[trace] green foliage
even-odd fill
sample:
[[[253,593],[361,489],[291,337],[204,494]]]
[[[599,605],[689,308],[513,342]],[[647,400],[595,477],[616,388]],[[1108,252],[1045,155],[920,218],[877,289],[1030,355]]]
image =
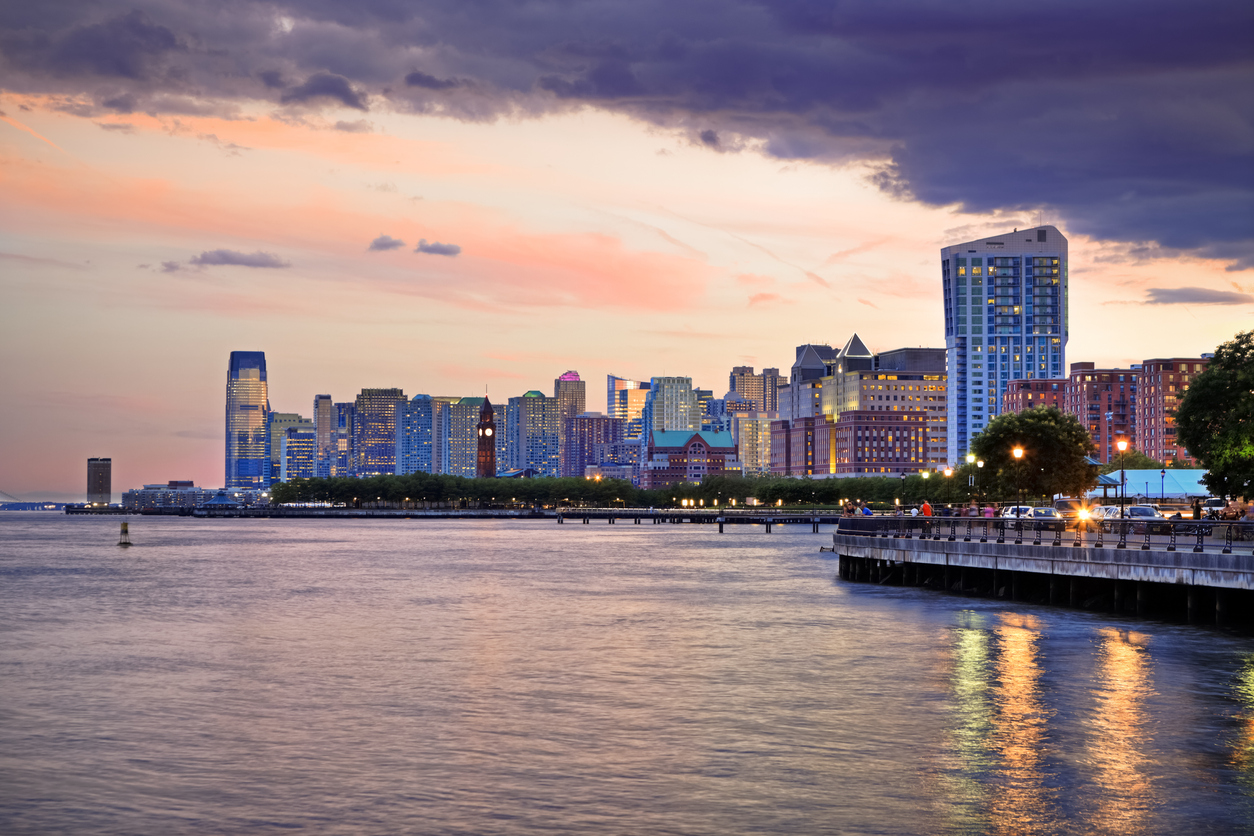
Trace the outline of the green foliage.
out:
[[[1129,449],[1121,457],[1117,451],[1113,452],[1111,461],[1101,466],[1099,473],[1103,474],[1115,472],[1121,469],[1132,470],[1163,469],[1165,466],[1163,462],[1156,460],[1139,451]]]
[[[1254,331],[1239,333],[1230,341],[1218,347],[1213,360],[1188,388],[1176,415],[1178,441],[1209,471],[1204,482],[1215,495],[1251,497],[1254,493]]]
[[[1018,486],[1025,497],[1060,494],[1076,496],[1096,485],[1097,469],[1086,463],[1085,458],[1095,449],[1089,434],[1076,418],[1053,407],[1037,407],[1018,413],[1006,413],[991,420],[985,431],[973,439],[970,450],[986,462],[983,475],[1002,497],[1013,497]],[[1016,460],[1011,452],[1016,446],[1024,449],[1023,460]]]
[[[479,479],[417,473],[403,476],[296,480],[272,487],[274,503],[325,502],[350,506],[422,507],[422,503],[451,503],[472,507],[587,505],[599,507],[673,507],[688,499],[708,507],[727,507],[733,498],[741,508],[751,496],[768,505],[836,507],[845,500],[865,501],[880,508],[893,506],[898,499],[904,507],[921,503],[925,496],[934,504],[950,501],[958,505],[968,498],[967,478],[956,473],[947,486],[943,475],[935,472],[925,481],[921,476],[897,477],[868,477],[818,480],[778,477],[711,476],[699,484],[684,483],[657,490],[641,490],[624,481],[573,478]]]

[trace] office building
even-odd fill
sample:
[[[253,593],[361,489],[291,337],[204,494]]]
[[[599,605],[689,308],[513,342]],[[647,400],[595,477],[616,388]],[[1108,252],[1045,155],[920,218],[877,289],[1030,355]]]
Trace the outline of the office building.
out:
[[[318,458],[317,430],[311,426],[293,426],[286,429],[280,441],[281,457],[280,481],[285,483],[295,479],[310,479],[316,475],[316,465]]]
[[[627,419],[629,416],[619,413],[619,392],[640,389],[642,384],[638,381],[613,375],[607,375],[607,385],[606,414],[612,417]]]
[[[108,505],[111,501],[111,458],[88,458],[87,463],[87,503],[92,504]]]
[[[230,355],[226,388],[225,421],[225,486],[229,489],[268,489],[270,481],[270,455],[268,447],[268,423],[269,406],[265,357],[264,352],[234,351]]]
[[[1135,410],[1137,435],[1136,446],[1145,455],[1168,464],[1196,466],[1196,459],[1189,455],[1187,450],[1178,444],[1176,425],[1176,413],[1185,392],[1198,374],[1204,371],[1213,355],[1189,358],[1166,358],[1145,360],[1141,365]]]
[[[406,403],[397,405],[396,432],[396,473],[401,475],[419,472],[433,474],[434,430],[434,403],[430,395],[420,394],[415,396]]]
[[[541,392],[532,390],[519,397],[509,399],[510,410],[507,430],[511,437],[509,443],[511,450],[510,470],[532,470],[539,476],[559,476],[558,414],[556,398],[548,398]]]
[[[316,442],[315,472],[319,478],[329,478],[335,451],[334,435],[337,428],[336,411],[331,395],[327,394],[320,394],[315,396],[313,404],[313,419]]]
[[[353,452],[353,475],[360,477],[394,474],[396,465],[396,414],[398,405],[406,403],[408,399],[401,388],[364,388],[354,401]]]
[[[743,474],[747,476],[763,476],[771,473],[771,430],[772,422],[778,420],[778,412],[745,412],[731,413],[732,433],[734,442],[737,448]]]
[[[948,462],[962,462],[970,442],[1001,411],[1002,395],[1011,379],[1062,378],[1068,334],[1068,240],[1054,226],[1041,226],[948,246],[941,250],[941,260],[948,371]]]
[[[696,391],[692,387],[691,377],[653,377],[651,381],[642,412],[643,430],[642,438],[647,442],[647,436],[649,431],[688,431],[695,432],[701,430],[701,413]]]
[[[641,488],[655,489],[685,482],[699,483],[708,476],[740,474],[740,467],[735,444],[729,433],[710,433],[689,431],[650,431],[645,462],[641,463]]]
[[[338,402],[333,404],[334,414],[334,428],[331,434],[332,452],[326,461],[319,464],[320,472],[325,471],[325,476],[342,478],[352,475],[355,460],[353,446],[355,436],[356,414],[356,405],[352,402]]]
[[[777,388],[778,410],[781,421],[813,417],[823,414],[822,407],[823,379],[830,375],[829,364],[837,363],[839,353],[826,344],[807,344],[796,347],[796,360],[791,368],[788,382]]]
[[[643,413],[651,387],[650,383],[644,382],[633,388],[620,390],[617,393],[618,402],[615,410],[611,413],[612,417],[623,419],[626,423],[625,435],[626,439],[640,439],[643,433]]]
[[[836,422],[824,429],[833,437],[825,446],[832,451],[833,461],[832,472],[839,476],[880,475],[911,475],[932,469],[926,460],[928,412],[921,408],[911,408],[898,412],[862,410],[844,412]],[[937,479],[937,490],[942,489],[943,483]]]
[[[554,398],[557,404],[560,459],[559,469],[562,476],[582,476],[582,468],[575,468],[576,453],[573,448],[572,424],[576,416],[586,411],[586,399],[585,382],[581,380],[577,372],[572,370],[564,373],[554,381]]]
[[[283,455],[282,449],[283,441],[288,429],[293,428],[316,432],[313,422],[295,413],[269,412],[267,423],[268,447],[270,460],[269,469],[270,478],[268,483],[273,484],[282,481]]]

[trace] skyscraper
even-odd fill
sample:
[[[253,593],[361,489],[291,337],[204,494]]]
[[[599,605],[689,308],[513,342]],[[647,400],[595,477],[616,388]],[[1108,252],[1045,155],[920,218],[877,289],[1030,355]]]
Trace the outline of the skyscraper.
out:
[[[109,504],[111,500],[111,458],[89,458],[87,462],[87,503],[92,504]]]
[[[778,387],[787,382],[779,373],[778,368],[764,368],[761,374],[755,374],[752,366],[733,367],[729,376],[729,390],[739,396],[738,400],[748,401],[752,406],[750,411],[771,412],[778,410]]]
[[[281,464],[278,481],[286,483],[294,479],[308,479],[314,477],[317,458],[317,443],[316,432],[309,423],[299,426],[290,426],[285,429],[279,444],[281,455]]]
[[[558,417],[559,471],[561,476],[582,476],[582,472],[575,473],[577,452],[573,447],[573,422],[575,417],[586,410],[586,397],[585,382],[581,380],[577,372],[572,370],[564,373],[554,381],[554,397],[557,403]]]
[[[267,428],[269,408],[266,366],[264,352],[235,351],[230,354],[226,392],[225,417],[225,488],[230,489],[266,489],[269,485],[269,471],[270,463]]]
[[[447,418],[447,470],[447,474],[470,478],[476,476],[479,451],[479,443],[477,430],[485,397],[463,397],[448,405],[446,414]]]
[[[414,396],[410,401],[397,407],[396,441],[396,473],[402,475],[418,472],[433,473],[433,401],[429,395],[420,394]]]
[[[361,477],[395,473],[396,415],[398,405],[406,403],[407,399],[402,389],[396,388],[363,389],[355,401],[354,444],[354,474]]]
[[[962,462],[971,440],[999,413],[1004,391],[1010,379],[1062,378],[1068,334],[1068,247],[1066,238],[1053,226],[1041,226],[945,247],[941,251],[948,372],[948,463]]]
[[[512,453],[511,470],[534,469],[539,476],[559,476],[558,416],[556,399],[546,397],[541,392],[532,390],[519,397],[509,399],[510,407],[507,430],[511,436],[509,444]]]
[[[296,413],[269,412],[267,418],[267,431],[269,458],[269,484],[274,484],[284,480],[282,476],[284,458],[283,441],[289,428],[295,428],[304,432],[316,432],[313,422]]]
[[[642,384],[638,381],[607,374],[607,387],[606,414],[612,417],[628,419],[628,415],[619,414],[619,392],[640,389]]]
[[[315,396],[313,407],[313,419],[316,441],[316,453],[315,472],[318,477],[325,478],[330,476],[335,450],[333,438],[336,428],[336,411],[331,396],[327,394],[320,394]]]

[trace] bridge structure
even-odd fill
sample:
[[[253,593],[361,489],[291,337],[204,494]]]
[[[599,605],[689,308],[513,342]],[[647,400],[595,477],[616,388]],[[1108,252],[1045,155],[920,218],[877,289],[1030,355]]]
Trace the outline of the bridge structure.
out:
[[[833,535],[839,577],[847,581],[923,587],[971,595],[1244,628],[1254,627],[1254,524],[1181,521],[1117,521],[1069,528],[1057,521],[971,518],[845,517]]]

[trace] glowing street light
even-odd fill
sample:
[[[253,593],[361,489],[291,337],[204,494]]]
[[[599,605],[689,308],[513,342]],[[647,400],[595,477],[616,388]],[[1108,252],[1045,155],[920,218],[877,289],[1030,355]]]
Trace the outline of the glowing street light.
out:
[[[1124,505],[1126,494],[1126,475],[1124,467],[1124,455],[1128,447],[1128,443],[1125,438],[1121,438],[1116,441],[1116,446],[1120,453],[1120,466],[1121,476],[1120,483],[1121,487],[1120,496],[1120,516],[1122,519],[1125,515]]]
[[[1024,455],[1024,451],[1022,447],[1017,446],[1011,451],[1016,461],[1016,487],[1017,495],[1016,518],[1021,515],[1022,496],[1021,481],[1022,460]]]

